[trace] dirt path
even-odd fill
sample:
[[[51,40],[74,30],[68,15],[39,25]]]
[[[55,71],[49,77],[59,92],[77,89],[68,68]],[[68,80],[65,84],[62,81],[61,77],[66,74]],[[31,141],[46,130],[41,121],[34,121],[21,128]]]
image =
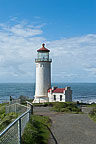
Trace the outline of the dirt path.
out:
[[[84,108],[84,111],[87,113],[85,114],[62,114],[58,113],[50,112],[50,108],[46,107],[35,107],[34,109],[34,113],[37,114],[42,115],[46,115],[50,117],[52,121],[52,125],[51,130],[54,135],[56,139],[58,144],[96,144],[96,123],[91,120],[88,116],[87,112],[86,111],[90,111]],[[50,136],[49,144],[53,144],[53,141]]]

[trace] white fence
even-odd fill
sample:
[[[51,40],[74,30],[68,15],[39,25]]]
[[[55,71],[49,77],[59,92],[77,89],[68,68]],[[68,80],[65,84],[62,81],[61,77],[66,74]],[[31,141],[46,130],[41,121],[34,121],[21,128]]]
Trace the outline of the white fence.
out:
[[[14,121],[1,133],[0,134],[0,144],[19,144],[23,143],[21,141],[21,137],[23,133],[25,127],[30,118],[31,113],[33,112],[32,108],[33,108],[32,104],[28,102],[27,105],[27,106],[25,106],[18,104],[13,104],[6,107],[6,111],[7,113],[11,112],[15,112],[21,114],[18,118]],[[29,108],[28,106],[29,104],[30,106]]]

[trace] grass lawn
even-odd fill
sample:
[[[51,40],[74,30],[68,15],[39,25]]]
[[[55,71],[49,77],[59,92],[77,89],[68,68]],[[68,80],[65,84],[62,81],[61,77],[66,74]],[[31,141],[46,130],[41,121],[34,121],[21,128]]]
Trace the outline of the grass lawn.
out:
[[[59,112],[72,113],[82,113],[81,109],[79,109],[81,108],[77,106],[77,103],[73,102],[48,102],[43,104],[45,105],[43,106],[51,106],[53,111]]]
[[[13,121],[18,117],[18,114],[12,112],[8,114],[5,114],[5,104],[3,103],[4,104],[0,104],[0,133],[3,129],[4,131],[4,127],[5,128]]]
[[[46,125],[49,126],[50,126],[50,122],[51,123],[49,118],[46,116],[44,116],[32,115],[29,122],[28,123],[24,131],[22,138],[22,144],[47,144],[48,142],[48,141],[50,134],[46,126]]]
[[[89,114],[89,117],[95,121],[96,123],[96,107],[94,108],[93,109]]]
[[[90,104],[87,104],[84,106],[91,107],[95,108],[96,106],[96,104],[94,103]]]
[[[5,103],[1,103],[3,104],[0,104],[0,115],[4,113],[5,113]]]
[[[77,104],[73,102],[62,102],[60,103],[59,101],[57,104],[56,102],[53,106],[53,110],[59,112],[73,113],[81,113],[81,109],[77,107]]]

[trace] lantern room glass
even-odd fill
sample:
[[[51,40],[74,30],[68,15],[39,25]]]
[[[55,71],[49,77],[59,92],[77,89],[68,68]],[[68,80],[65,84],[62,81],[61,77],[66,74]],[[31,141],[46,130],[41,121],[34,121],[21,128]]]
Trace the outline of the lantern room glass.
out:
[[[38,52],[37,58],[42,61],[48,61],[49,59],[49,52]]]

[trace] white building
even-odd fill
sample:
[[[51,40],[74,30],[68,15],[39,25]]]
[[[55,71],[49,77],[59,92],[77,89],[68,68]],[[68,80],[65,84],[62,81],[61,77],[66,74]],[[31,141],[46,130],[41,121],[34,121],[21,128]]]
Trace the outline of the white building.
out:
[[[53,87],[51,90],[51,64],[52,60],[50,58],[49,60],[49,55],[50,49],[49,51],[46,47],[45,49],[45,44],[42,44],[42,48],[38,49],[37,52],[37,58],[35,59],[36,67],[36,81],[35,96],[33,102],[33,103],[37,103],[52,102],[57,102],[55,101],[63,102],[72,101],[72,89],[71,91],[70,87],[62,88]]]
[[[52,60],[50,58],[49,60],[49,55],[50,49],[49,51],[46,47],[45,49],[45,44],[42,44],[42,48],[41,48],[38,50],[36,51],[38,52],[37,55],[37,59],[35,59],[36,67],[36,82],[35,97],[33,103],[37,103],[48,102],[48,89],[52,88],[51,87],[51,64]]]
[[[72,91],[70,87],[61,88],[55,87],[51,87],[53,88],[48,90],[48,94],[49,102],[72,102]]]

